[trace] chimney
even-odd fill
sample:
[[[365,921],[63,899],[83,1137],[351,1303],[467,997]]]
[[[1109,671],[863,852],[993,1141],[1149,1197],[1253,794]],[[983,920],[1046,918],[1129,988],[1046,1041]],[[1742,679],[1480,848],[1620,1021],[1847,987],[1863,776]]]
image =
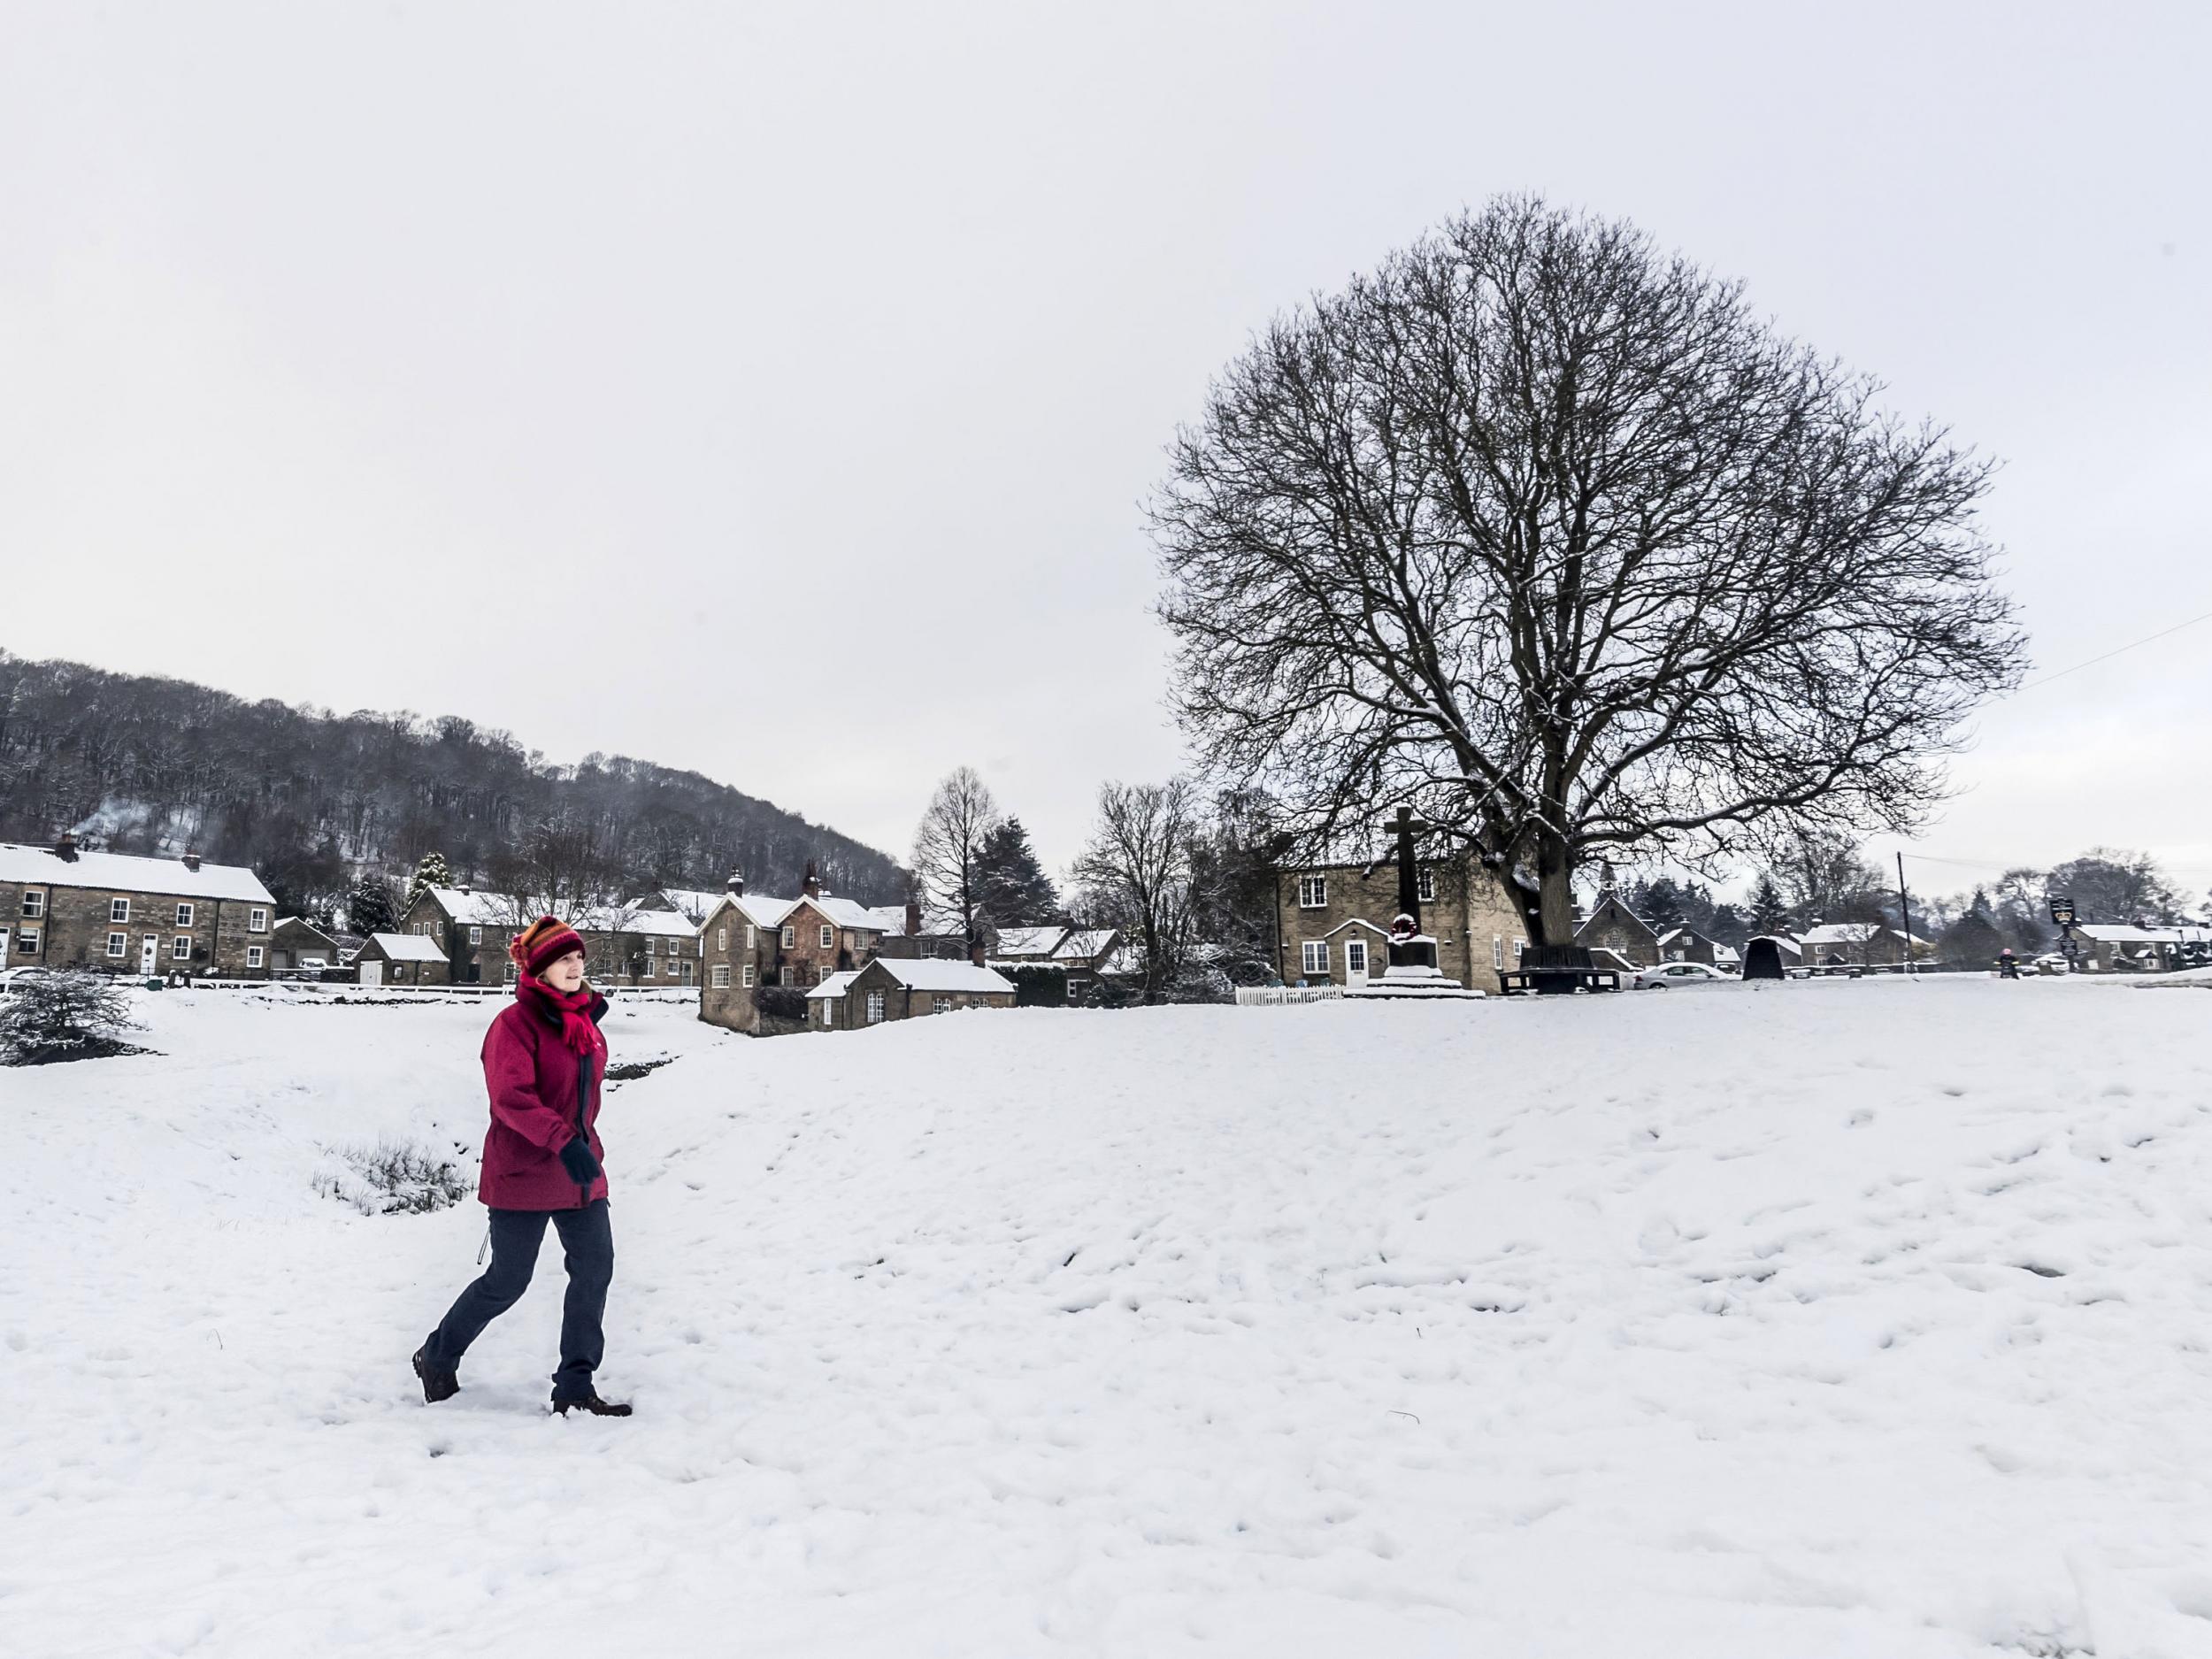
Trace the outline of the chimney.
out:
[[[817,899],[823,895],[815,862],[810,859],[806,864],[803,889],[804,895],[810,899]]]
[[[1601,901],[1612,896],[1616,890],[1616,878],[1614,869],[1609,858],[1601,862],[1600,894]]]
[[[726,891],[733,896],[743,896],[745,889],[745,882],[741,871],[733,871],[729,876],[726,883]]]
[[[65,862],[74,863],[78,857],[76,841],[73,831],[65,830],[61,834],[53,850],[55,856]]]
[[[969,958],[972,964],[979,968],[985,966],[987,959],[985,941],[979,936],[973,936],[971,940],[969,949]]]
[[[188,848],[182,856],[181,862],[188,872],[196,873],[202,869],[202,860],[200,855],[194,849]]]
[[[904,929],[907,937],[918,937],[922,931],[922,916],[921,908],[917,899],[910,897],[906,901]]]

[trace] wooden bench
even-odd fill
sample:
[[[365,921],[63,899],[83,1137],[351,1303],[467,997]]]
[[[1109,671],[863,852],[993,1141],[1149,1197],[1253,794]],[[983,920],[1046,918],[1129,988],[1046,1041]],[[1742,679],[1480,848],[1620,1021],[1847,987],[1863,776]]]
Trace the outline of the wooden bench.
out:
[[[1597,966],[1590,949],[1582,946],[1525,946],[1517,969],[1501,972],[1501,986],[1503,995],[1571,995],[1579,992],[1622,991],[1622,977],[1617,970]]]

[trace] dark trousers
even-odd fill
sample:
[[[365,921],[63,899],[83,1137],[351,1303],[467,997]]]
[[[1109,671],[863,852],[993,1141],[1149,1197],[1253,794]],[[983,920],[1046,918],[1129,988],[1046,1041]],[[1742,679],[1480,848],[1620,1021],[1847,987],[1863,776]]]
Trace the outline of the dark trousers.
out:
[[[460,1294],[426,1347],[425,1362],[452,1371],[485,1327],[519,1300],[530,1283],[548,1220],[558,1229],[568,1280],[561,1333],[561,1361],[552,1379],[555,1401],[584,1399],[593,1393],[593,1377],[603,1356],[603,1316],[614,1263],[608,1202],[603,1198],[582,1209],[551,1211],[490,1210],[491,1262],[487,1271]]]

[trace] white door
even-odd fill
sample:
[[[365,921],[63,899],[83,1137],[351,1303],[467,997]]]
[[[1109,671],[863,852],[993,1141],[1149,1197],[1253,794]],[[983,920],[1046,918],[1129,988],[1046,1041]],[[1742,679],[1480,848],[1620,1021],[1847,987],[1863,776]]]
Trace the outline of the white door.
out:
[[[150,978],[158,972],[158,942],[156,936],[149,934],[143,936],[142,942],[141,964],[141,974]]]
[[[1354,986],[1364,985],[1368,980],[1367,943],[1363,939],[1353,938],[1347,941],[1345,953],[1348,984]]]
[[[358,979],[360,984],[365,987],[380,987],[383,982],[383,964],[380,961],[364,961],[358,964]]]

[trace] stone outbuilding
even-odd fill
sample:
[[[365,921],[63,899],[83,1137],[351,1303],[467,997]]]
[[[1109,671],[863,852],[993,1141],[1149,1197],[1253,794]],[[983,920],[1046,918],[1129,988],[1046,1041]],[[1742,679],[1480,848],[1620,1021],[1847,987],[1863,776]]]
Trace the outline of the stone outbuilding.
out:
[[[334,968],[340,964],[340,951],[337,938],[298,917],[283,917],[277,919],[272,932],[268,962],[272,976],[296,975],[314,976],[318,967]]]
[[[265,979],[275,918],[275,901],[250,868],[205,863],[193,851],[175,859],[79,849],[73,834],[63,833],[50,848],[0,842],[0,966],[91,970],[139,975]]]
[[[436,941],[428,935],[415,933],[373,933],[368,936],[355,960],[356,977],[362,986],[444,986],[452,983],[449,960]]]
[[[1933,957],[1936,949],[1933,943],[1879,923],[1855,922],[1816,925],[1797,937],[1805,964],[1817,971],[1870,967],[1892,967]]]
[[[892,1021],[977,1008],[1012,1008],[1016,999],[1016,986],[991,969],[969,963],[934,958],[911,959],[879,957],[859,970],[834,974],[808,994],[810,1027],[820,1030],[853,1030]]]

